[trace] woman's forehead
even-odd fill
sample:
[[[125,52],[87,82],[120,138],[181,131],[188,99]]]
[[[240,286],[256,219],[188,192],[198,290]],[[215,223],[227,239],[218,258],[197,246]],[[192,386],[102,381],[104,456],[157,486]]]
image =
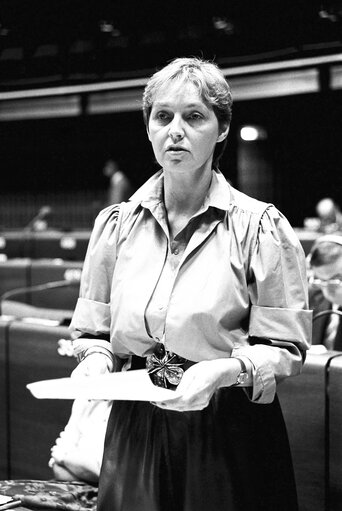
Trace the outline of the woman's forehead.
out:
[[[172,81],[162,85],[156,92],[153,101],[153,105],[158,104],[172,104],[176,102],[178,103],[181,102],[185,104],[201,104],[207,106],[203,99],[197,86],[190,82],[186,82]]]

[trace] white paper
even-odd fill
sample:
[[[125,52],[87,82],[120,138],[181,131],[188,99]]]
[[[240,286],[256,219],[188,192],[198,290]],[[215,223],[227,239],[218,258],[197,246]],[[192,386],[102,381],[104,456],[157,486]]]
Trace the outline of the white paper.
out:
[[[0,495],[0,505],[5,504],[13,500],[14,499],[10,496]]]
[[[173,399],[177,396],[176,392],[153,385],[145,369],[106,374],[102,376],[92,377],[71,377],[40,381],[28,384],[27,387],[34,396],[39,399],[74,399],[78,398],[100,400],[125,400],[148,401],[165,401]]]

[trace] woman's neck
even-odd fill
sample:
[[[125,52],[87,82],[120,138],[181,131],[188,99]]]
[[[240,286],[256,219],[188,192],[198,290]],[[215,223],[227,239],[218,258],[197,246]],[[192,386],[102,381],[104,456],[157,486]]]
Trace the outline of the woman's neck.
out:
[[[202,206],[209,189],[211,181],[211,172],[206,172],[199,174],[180,174],[164,172],[164,201],[171,235],[173,237],[185,227],[189,220]]]

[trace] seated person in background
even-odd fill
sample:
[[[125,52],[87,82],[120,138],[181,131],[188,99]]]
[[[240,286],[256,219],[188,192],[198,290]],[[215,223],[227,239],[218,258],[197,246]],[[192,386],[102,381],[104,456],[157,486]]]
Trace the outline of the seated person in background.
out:
[[[317,204],[316,207],[316,212],[318,216],[320,221],[320,225],[319,230],[325,233],[330,233],[335,232],[342,229],[342,214],[339,207],[332,198],[322,198]]]
[[[313,330],[312,345],[323,344],[327,349],[342,350],[342,325],[341,316],[333,310],[337,311],[342,309],[342,233],[321,236],[314,244],[308,257],[311,272],[309,293],[310,307],[313,311]],[[319,312],[331,310],[331,314],[324,315],[315,319]]]
[[[69,481],[74,481],[78,480],[92,484],[97,484],[103,455],[104,440],[108,417],[111,409],[112,401],[101,401],[76,399],[73,404],[71,415],[69,420],[64,430],[57,439],[55,444],[51,450],[51,457],[49,465],[53,472],[54,478],[58,480]]]

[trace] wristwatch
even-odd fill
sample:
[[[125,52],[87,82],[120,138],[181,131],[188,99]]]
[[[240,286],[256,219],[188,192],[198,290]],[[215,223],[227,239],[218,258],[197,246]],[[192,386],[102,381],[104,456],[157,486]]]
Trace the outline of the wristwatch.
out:
[[[240,358],[236,357],[234,358],[237,360],[238,360],[241,366],[241,370],[237,376],[236,383],[231,386],[236,386],[245,384],[247,381],[249,377],[245,363]]]

